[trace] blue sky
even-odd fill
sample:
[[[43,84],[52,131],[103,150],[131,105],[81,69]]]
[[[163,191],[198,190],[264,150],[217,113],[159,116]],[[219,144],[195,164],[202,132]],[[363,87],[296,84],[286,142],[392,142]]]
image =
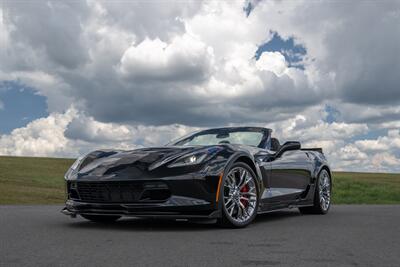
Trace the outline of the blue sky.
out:
[[[285,40],[275,32],[270,32],[273,36],[271,40],[259,46],[256,52],[255,57],[257,60],[261,55],[264,51],[277,52],[281,52],[284,56],[289,65],[297,68],[304,69],[304,67],[301,63],[302,58],[307,52],[304,46],[300,44],[296,44],[294,39],[295,38],[291,37]]]
[[[11,82],[2,82],[0,85],[0,99],[3,104],[2,110],[0,108],[0,134],[9,134],[13,129],[22,127],[34,120],[39,118],[46,117],[48,114],[47,110],[46,97],[38,95],[35,90],[15,81]]]

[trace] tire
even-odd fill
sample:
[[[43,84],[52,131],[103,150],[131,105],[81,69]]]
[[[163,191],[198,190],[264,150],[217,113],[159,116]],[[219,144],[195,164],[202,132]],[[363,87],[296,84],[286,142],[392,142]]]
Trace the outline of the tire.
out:
[[[254,219],[256,217],[259,203],[259,190],[257,184],[257,179],[253,170],[246,164],[242,162],[235,162],[224,175],[220,193],[222,217],[218,221],[219,224],[224,227],[235,228],[240,228],[245,227],[251,223]]]
[[[313,206],[305,207],[300,207],[299,210],[302,214],[324,214],[328,213],[330,207],[331,201],[332,181],[330,175],[326,169],[322,169],[319,174],[316,182],[314,195]],[[328,186],[324,181],[328,181],[329,182]],[[321,198],[321,191],[322,195],[323,201]]]
[[[121,216],[103,215],[89,215],[81,214],[82,217],[90,221],[98,223],[110,223],[114,222],[120,218]]]

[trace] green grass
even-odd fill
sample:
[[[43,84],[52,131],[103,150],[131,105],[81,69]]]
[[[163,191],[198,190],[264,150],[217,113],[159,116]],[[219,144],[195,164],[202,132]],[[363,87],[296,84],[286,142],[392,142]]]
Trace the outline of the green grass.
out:
[[[21,157],[10,157],[0,156],[0,204],[56,204],[63,203],[65,197],[63,176],[74,160],[70,159],[43,158]],[[338,204],[400,204],[400,174],[355,173],[347,172],[334,172],[333,175],[334,186],[333,191],[333,203]]]
[[[23,157],[6,157],[0,156],[0,204],[45,204],[62,203],[65,197],[64,182],[63,176],[67,170],[72,164],[74,160],[70,159],[43,158]]]
[[[372,173],[363,173],[341,172],[333,172],[333,203],[338,204],[400,204],[400,174]]]

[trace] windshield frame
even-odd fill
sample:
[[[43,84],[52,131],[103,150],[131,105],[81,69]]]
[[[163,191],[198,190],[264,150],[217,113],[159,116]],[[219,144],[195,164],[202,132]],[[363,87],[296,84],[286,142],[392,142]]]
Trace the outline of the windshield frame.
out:
[[[231,133],[234,132],[258,132],[263,134],[259,144],[253,147],[266,148],[268,141],[270,138],[272,130],[267,128],[259,127],[224,127],[222,128],[214,128],[203,130],[197,131],[184,136],[176,140],[170,142],[165,146],[182,146],[182,144],[193,139],[197,136],[199,136],[209,134]],[[241,145],[245,145],[247,144],[238,144]],[[246,145],[248,146],[252,146],[253,145]]]

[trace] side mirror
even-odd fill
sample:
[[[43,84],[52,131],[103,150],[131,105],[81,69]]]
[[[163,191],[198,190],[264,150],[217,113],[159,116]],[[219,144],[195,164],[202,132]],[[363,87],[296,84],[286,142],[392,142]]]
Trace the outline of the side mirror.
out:
[[[302,147],[301,146],[300,142],[294,141],[287,141],[289,142],[285,142],[275,154],[275,158],[277,158],[281,156],[285,151],[298,150]]]

